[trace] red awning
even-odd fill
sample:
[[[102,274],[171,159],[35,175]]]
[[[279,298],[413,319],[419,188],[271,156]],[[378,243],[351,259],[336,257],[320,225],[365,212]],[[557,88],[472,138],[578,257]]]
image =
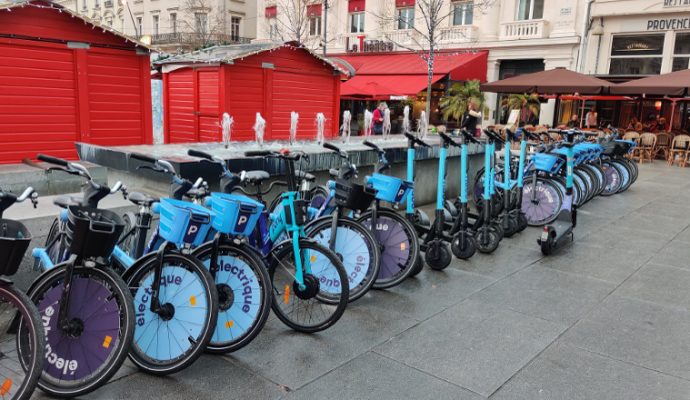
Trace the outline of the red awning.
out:
[[[277,15],[277,6],[270,6],[265,8],[265,17],[268,18],[275,18]]]
[[[361,12],[365,10],[365,0],[349,0],[348,5],[348,12],[350,13],[357,12]]]
[[[397,8],[410,7],[414,7],[415,5],[415,0],[396,0],[396,6]]]
[[[356,76],[341,85],[341,97],[358,97],[376,99],[388,99],[392,96],[415,96],[419,93],[427,88],[428,82],[427,75],[363,75]],[[432,83],[436,83],[446,75],[434,75]]]
[[[307,15],[311,17],[314,16],[321,16],[322,14],[322,4],[312,4],[308,6],[307,11]]]

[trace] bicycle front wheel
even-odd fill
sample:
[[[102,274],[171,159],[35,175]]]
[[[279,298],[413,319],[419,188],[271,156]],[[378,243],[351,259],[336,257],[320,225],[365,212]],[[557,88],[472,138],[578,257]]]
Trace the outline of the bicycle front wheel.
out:
[[[215,330],[206,349],[213,353],[226,353],[236,351],[250,343],[262,329],[270,313],[271,291],[269,275],[262,259],[244,244],[222,243],[218,247],[217,262],[217,270],[215,276],[215,285],[218,295],[218,317]],[[206,268],[210,268],[210,261],[213,250],[212,243],[207,243],[196,249],[193,254]]]
[[[0,395],[4,398],[16,400],[22,400],[30,398],[35,389],[43,367],[43,352],[45,348],[45,338],[40,316],[36,308],[27,295],[20,291],[10,284],[0,284],[0,351],[2,355],[0,359]]]
[[[285,242],[272,251],[269,255],[269,273],[273,289],[272,307],[277,317],[290,328],[303,333],[312,333],[322,331],[334,325],[343,314],[347,305],[349,296],[349,285],[345,269],[335,253],[311,240],[301,238],[299,242],[300,254],[296,254],[291,242]],[[297,257],[300,257],[303,273],[303,286],[296,280],[297,272]]]
[[[132,307],[132,298],[121,278],[109,269],[102,269],[79,266],[73,267],[69,304],[62,304],[62,296],[65,289],[64,281],[68,267],[64,264],[40,276],[29,293],[31,300],[37,305],[45,331],[46,342],[44,354],[44,369],[38,384],[39,388],[53,396],[64,397],[74,397],[91,392],[107,382],[116,372],[124,361],[132,340],[134,311]],[[60,321],[60,309],[67,306],[65,321]]]
[[[167,253],[163,255],[160,288],[158,295],[159,309],[155,312],[151,310],[154,278],[159,259],[155,253],[150,257],[144,258],[139,265],[132,266],[133,272],[127,282],[134,298],[134,306],[136,312],[134,338],[129,355],[131,360],[145,372],[155,375],[165,375],[177,372],[192,364],[203,352],[211,339],[216,323],[218,311],[218,295],[210,272],[196,259],[177,253]]]
[[[550,223],[557,217],[563,202],[563,194],[555,182],[549,179],[538,178],[534,183],[532,177],[527,177],[525,181],[522,194],[522,210],[530,226],[538,226]]]
[[[419,242],[413,225],[404,217],[389,209],[382,208],[377,211],[377,218],[374,224],[372,211],[365,212],[359,220],[364,226],[370,229],[380,247],[381,259],[379,273],[373,287],[377,289],[383,289],[392,287],[400,283],[409,276],[414,267],[419,251]]]
[[[360,298],[367,293],[374,283],[378,275],[380,264],[380,251],[376,242],[370,231],[360,223],[352,219],[340,218],[338,222],[333,250],[344,265],[349,283],[349,301],[351,302]],[[316,221],[306,227],[307,235],[325,247],[329,248],[332,233],[332,217],[327,217]]]

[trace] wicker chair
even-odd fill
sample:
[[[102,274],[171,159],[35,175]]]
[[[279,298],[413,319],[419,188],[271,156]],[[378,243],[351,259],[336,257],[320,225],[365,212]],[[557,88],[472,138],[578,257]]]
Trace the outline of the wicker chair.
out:
[[[690,160],[688,160],[688,148],[690,144],[690,135],[679,135],[673,138],[669,152],[668,163],[669,167],[675,163],[679,163],[679,166],[684,167]]]
[[[646,160],[652,163],[653,159],[653,155],[656,147],[657,137],[656,135],[652,133],[647,132],[640,135],[639,144],[633,150],[632,159],[638,158],[640,163],[642,163]]]
[[[638,132],[630,131],[625,133],[622,139],[625,140],[633,141],[637,143],[639,143],[640,134]],[[635,157],[637,145],[636,148],[634,148],[632,153],[626,155],[626,157],[632,159]]]
[[[658,134],[657,133],[656,147],[653,154],[654,159],[658,158],[663,152],[663,159],[668,159],[670,147],[672,140],[672,136],[668,133],[663,132]]]

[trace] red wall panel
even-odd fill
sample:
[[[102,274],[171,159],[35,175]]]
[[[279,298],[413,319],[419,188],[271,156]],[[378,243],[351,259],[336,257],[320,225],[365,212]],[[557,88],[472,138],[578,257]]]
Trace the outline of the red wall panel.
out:
[[[169,114],[169,126],[165,128],[169,131],[169,141],[172,143],[187,142],[196,142],[194,105],[195,103],[194,92],[194,70],[190,69],[184,69],[168,74],[168,96],[165,107],[165,112]]]

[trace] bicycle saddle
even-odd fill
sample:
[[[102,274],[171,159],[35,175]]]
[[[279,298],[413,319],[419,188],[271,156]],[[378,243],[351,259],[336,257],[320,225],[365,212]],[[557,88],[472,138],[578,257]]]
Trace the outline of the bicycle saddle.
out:
[[[155,197],[139,192],[130,192],[128,198],[133,204],[141,206],[151,206],[154,202],[159,202],[159,198]]]
[[[68,208],[70,206],[81,205],[83,201],[83,195],[63,195],[55,198],[53,201],[54,204],[64,209]]]
[[[330,169],[329,170],[329,175],[333,178],[337,178],[339,175],[339,170],[337,169],[332,168]]]
[[[253,171],[246,171],[244,177],[245,181],[251,184],[259,185],[264,181],[270,178],[270,174],[268,172],[260,170],[255,170]]]
[[[300,170],[296,170],[295,172],[295,176],[300,180],[305,180],[309,182],[314,182],[317,178],[312,174]]]

